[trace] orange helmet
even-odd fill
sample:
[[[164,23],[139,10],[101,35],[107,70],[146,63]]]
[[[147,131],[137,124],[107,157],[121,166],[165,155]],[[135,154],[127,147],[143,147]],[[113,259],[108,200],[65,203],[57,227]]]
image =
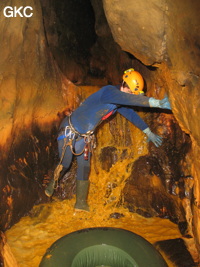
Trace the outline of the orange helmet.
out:
[[[131,68],[125,71],[124,70],[123,81],[126,82],[133,94],[139,95],[145,93],[142,91],[144,86],[144,82],[143,78],[140,73],[136,71],[132,68]]]

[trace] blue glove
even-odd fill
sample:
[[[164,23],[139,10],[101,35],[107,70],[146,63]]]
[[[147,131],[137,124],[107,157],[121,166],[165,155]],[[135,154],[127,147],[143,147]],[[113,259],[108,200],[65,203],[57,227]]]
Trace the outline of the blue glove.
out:
[[[150,107],[155,107],[165,109],[170,109],[171,111],[171,106],[169,100],[167,96],[166,96],[161,100],[159,100],[152,97],[149,98],[149,103]]]
[[[149,142],[149,141],[153,142],[156,147],[158,147],[162,145],[162,137],[161,137],[157,135],[152,132],[151,131],[149,128],[147,128],[144,130],[142,131],[147,135],[148,139],[147,141]]]
[[[165,96],[161,101],[160,99],[160,104],[161,108],[166,109],[170,109],[171,111],[171,106],[169,100],[167,96]]]

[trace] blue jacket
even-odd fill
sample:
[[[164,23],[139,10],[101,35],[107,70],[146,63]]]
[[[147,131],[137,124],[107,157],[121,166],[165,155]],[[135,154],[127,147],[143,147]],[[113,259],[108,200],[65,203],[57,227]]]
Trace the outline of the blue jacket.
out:
[[[71,118],[71,122],[74,127],[78,132],[83,134],[90,130],[95,130],[96,128],[103,120],[116,112],[118,112],[132,123],[137,127],[142,130],[146,129],[148,126],[133,109],[134,106],[145,107],[149,107],[149,97],[144,96],[140,95],[136,95],[125,93],[120,91],[120,86],[107,85],[103,87],[98,91],[91,95],[72,113]],[[60,128],[65,127],[68,123],[68,119],[66,118],[61,122]]]

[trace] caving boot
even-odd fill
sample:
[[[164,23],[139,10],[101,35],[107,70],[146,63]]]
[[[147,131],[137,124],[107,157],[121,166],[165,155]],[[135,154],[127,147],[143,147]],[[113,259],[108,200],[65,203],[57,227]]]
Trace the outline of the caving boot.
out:
[[[54,192],[55,182],[54,178],[52,178],[49,182],[45,190],[45,194],[49,197],[51,197],[52,196]]]
[[[81,210],[89,212],[89,207],[87,203],[87,198],[89,185],[89,181],[87,180],[77,180],[76,185],[76,200],[75,207],[74,205],[75,210]]]
[[[51,197],[53,195],[55,187],[55,175],[58,176],[57,182],[58,181],[63,177],[66,172],[67,169],[64,167],[60,165],[58,165],[54,173],[54,177],[50,179],[50,180],[45,190],[45,194],[49,197]]]

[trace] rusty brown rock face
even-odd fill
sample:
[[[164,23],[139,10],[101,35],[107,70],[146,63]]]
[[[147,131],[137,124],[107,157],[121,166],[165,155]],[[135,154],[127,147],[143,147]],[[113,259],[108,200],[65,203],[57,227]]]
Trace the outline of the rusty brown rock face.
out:
[[[199,183],[200,178],[199,175],[200,171],[199,152],[200,139],[199,132],[200,122],[198,117],[200,105],[199,106],[200,70],[199,60],[200,54],[199,49],[200,45],[199,28],[199,16],[198,11],[200,8],[200,2],[196,0],[191,7],[191,1],[164,1],[161,0],[157,1],[135,1],[131,3],[128,1],[115,1],[114,5],[108,1],[104,0],[103,4],[106,16],[114,38],[116,42],[120,45],[122,49],[134,55],[146,65],[153,65],[158,67],[158,76],[162,77],[163,85],[168,93],[170,98],[174,114],[181,128],[191,137],[193,150],[191,155],[192,159],[192,173],[195,183],[194,196],[195,202],[193,202],[194,216],[194,231],[197,238],[197,243],[200,244],[200,237],[199,228],[200,215],[198,207],[200,202]]]

